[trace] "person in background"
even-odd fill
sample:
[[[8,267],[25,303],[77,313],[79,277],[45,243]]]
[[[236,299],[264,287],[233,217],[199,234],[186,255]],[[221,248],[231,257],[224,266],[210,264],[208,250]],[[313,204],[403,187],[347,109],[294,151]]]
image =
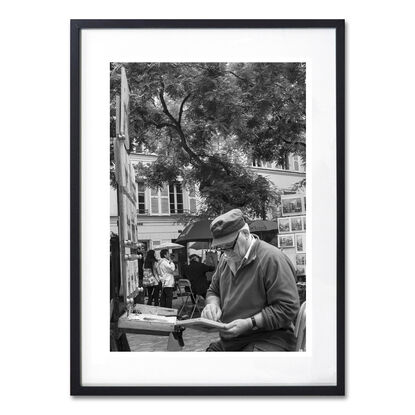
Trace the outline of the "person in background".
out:
[[[173,273],[176,282],[179,278],[179,262],[178,255],[176,252],[172,252],[170,255],[170,259],[173,263],[175,265],[175,269]]]
[[[143,253],[140,251],[137,252],[138,260],[138,274],[140,286],[142,283],[143,275],[144,257]]]
[[[161,285],[161,282],[159,274],[157,260],[155,256],[155,250],[149,250],[147,254],[144,262],[143,271],[143,286],[147,287],[148,293],[148,298],[147,305],[152,305],[153,301],[155,306],[159,306],[159,297]]]
[[[190,264],[184,267],[184,276],[190,281],[192,288],[193,293],[196,295],[200,295],[204,298],[206,297],[206,293],[209,286],[209,284],[207,280],[206,273],[214,270],[214,267],[201,263],[201,258],[198,254],[194,253],[189,256]],[[192,298],[193,304],[196,300]]]
[[[296,342],[292,324],[299,311],[299,298],[295,278],[295,269],[288,257],[277,248],[259,239],[251,234],[240,209],[234,209],[212,220],[211,229],[213,237],[212,247],[222,252],[217,269],[213,276],[211,284],[207,292],[206,305],[202,312],[202,317],[225,323],[225,327],[220,332],[220,341],[211,343],[206,351],[294,351]]]
[[[161,258],[159,262],[159,271],[162,284],[162,289],[160,305],[163,307],[172,308],[173,290],[175,283],[174,275],[175,267],[174,263],[170,259],[169,251],[167,249],[163,249],[160,253]]]
[[[144,257],[142,252],[138,251],[137,253],[138,259],[137,258],[138,264],[138,272],[139,286],[142,287],[143,285],[143,275]],[[143,292],[139,292],[137,296],[134,299],[134,303],[137,304],[137,303],[142,304],[144,303],[144,294]]]

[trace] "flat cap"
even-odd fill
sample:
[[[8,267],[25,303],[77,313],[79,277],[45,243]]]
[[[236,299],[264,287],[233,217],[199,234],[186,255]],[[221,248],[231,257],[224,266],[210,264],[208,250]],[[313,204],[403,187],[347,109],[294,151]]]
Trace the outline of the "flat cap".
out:
[[[213,220],[210,227],[213,237],[212,248],[218,247],[222,247],[231,244],[236,239],[238,232],[245,226],[245,221],[241,210],[237,209],[233,209],[219,216]]]

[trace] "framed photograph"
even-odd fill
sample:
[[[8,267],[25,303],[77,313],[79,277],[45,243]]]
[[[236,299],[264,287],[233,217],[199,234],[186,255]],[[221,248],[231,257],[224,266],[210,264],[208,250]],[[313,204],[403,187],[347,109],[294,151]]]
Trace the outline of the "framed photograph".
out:
[[[305,213],[305,199],[303,195],[282,195],[281,200],[282,216],[290,216],[297,215]]]
[[[298,232],[303,231],[303,221],[302,217],[292,217],[288,219],[290,219],[291,231],[294,232]]]
[[[295,234],[295,243],[296,251],[297,253],[301,253],[306,252],[306,234]]]
[[[279,248],[283,249],[284,248],[292,248],[295,246],[294,243],[294,234],[289,234],[285,235],[278,235],[278,244]]]
[[[344,184],[344,139],[345,39],[344,20],[71,20],[71,395],[345,395]],[[235,348],[219,349],[222,353],[203,353],[214,344],[223,344],[224,324],[203,321],[204,296],[198,294],[194,305],[181,284],[192,261],[199,261],[218,271],[219,252],[211,249],[212,235],[210,228],[213,218],[236,207],[251,221],[260,221],[265,230],[257,247],[274,240],[302,273],[307,245],[307,283],[301,285],[305,295],[292,302],[289,319],[298,330],[290,333],[290,344],[244,344],[251,331],[233,335]],[[163,280],[162,290],[144,284],[153,256],[171,269],[172,283]],[[310,219],[307,234],[305,220],[306,210]],[[181,367],[197,367],[201,370],[177,370]]]
[[[303,229],[305,232],[306,228],[306,216],[304,216],[302,217],[303,225]]]
[[[297,276],[302,276],[306,275],[306,269],[305,265],[298,265],[296,266],[297,272]]]
[[[296,265],[299,266],[305,266],[306,264],[306,254],[296,254]]]
[[[290,219],[288,218],[278,218],[278,232],[281,233],[287,233],[291,232],[290,221]]]

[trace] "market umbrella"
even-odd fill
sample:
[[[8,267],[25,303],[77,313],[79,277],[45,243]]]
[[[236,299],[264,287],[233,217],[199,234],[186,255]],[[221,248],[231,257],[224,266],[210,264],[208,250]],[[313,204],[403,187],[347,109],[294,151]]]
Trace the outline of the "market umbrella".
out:
[[[266,220],[257,220],[255,221],[254,221],[249,224],[249,228],[251,232],[264,232],[268,231],[277,230],[279,225],[275,222]]]
[[[198,241],[196,242],[189,242],[189,243],[188,247],[192,249],[199,250],[205,249],[209,249],[210,247],[210,242],[208,241]]]
[[[163,243],[153,248],[155,250],[170,249],[174,250],[176,249],[180,249],[184,248],[184,246],[176,243],[170,242],[166,243]]]
[[[176,242],[181,243],[201,241],[209,241],[213,239],[210,229],[211,220],[203,219],[196,222],[193,222],[187,225],[176,240]]]

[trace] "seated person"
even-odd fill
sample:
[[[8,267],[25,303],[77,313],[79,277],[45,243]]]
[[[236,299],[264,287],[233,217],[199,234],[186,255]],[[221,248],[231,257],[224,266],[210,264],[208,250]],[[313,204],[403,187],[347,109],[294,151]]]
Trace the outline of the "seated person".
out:
[[[211,343],[206,351],[294,351],[296,342],[292,324],[299,310],[299,300],[295,277],[295,269],[288,257],[277,248],[259,239],[250,232],[240,209],[234,209],[214,219],[210,226],[213,236],[212,248],[222,251],[219,263],[207,293],[206,305],[202,312],[202,317],[225,323],[225,327],[220,332],[220,341]]]
[[[206,272],[213,271],[215,267],[201,263],[201,257],[195,253],[190,255],[190,264],[185,266],[183,272],[184,276],[191,282],[192,290],[195,295],[200,295],[204,298],[206,297],[206,293],[209,286],[209,282],[207,281]],[[192,298],[193,303],[195,299]]]

